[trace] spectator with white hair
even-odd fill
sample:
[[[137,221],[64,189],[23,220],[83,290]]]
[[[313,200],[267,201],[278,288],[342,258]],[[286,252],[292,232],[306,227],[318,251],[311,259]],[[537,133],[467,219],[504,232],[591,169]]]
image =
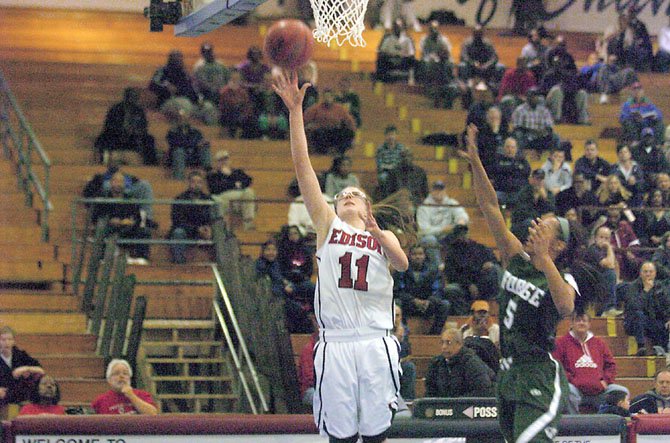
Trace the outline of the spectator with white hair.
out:
[[[158,411],[154,401],[150,394],[145,391],[132,388],[131,384],[131,380],[133,373],[132,369],[126,360],[118,359],[114,359],[107,365],[106,377],[111,389],[95,398],[92,403],[92,407],[97,414],[125,415],[130,414],[157,415]]]

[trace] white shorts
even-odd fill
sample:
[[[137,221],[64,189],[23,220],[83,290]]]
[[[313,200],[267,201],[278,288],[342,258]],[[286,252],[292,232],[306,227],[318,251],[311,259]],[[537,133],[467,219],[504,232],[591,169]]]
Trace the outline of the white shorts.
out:
[[[315,422],[322,436],[345,438],[356,435],[373,436],[380,434],[390,427],[393,413],[397,408],[400,383],[399,343],[395,337],[393,335],[355,341],[319,341],[314,348],[315,390],[313,407]]]

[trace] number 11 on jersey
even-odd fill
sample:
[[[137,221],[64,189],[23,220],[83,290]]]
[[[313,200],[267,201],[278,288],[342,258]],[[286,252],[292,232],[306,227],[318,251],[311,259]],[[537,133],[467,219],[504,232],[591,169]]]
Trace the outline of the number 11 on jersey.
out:
[[[366,253],[354,262],[357,269],[355,282],[352,279],[352,272],[351,268],[352,262],[352,252],[347,252],[339,258],[339,263],[341,268],[338,283],[338,288],[352,288],[361,291],[367,291],[368,289],[367,275],[369,260],[370,258]]]

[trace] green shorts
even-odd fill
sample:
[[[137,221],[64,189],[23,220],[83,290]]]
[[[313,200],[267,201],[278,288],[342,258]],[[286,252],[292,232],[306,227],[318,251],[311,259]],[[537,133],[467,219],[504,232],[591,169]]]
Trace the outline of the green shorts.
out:
[[[552,442],[556,434],[562,411],[566,403],[569,391],[567,379],[560,364],[553,359],[543,362],[514,363],[509,370],[501,370],[498,375],[497,392],[500,429],[507,442],[523,443],[530,442]]]

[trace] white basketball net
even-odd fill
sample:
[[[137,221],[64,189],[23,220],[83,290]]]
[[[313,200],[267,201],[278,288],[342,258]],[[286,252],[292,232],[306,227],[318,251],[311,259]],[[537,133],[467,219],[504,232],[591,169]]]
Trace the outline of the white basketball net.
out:
[[[346,41],[352,46],[359,46],[364,47],[366,43],[362,35],[365,28],[364,19],[365,12],[367,8],[368,0],[310,0],[315,20],[316,27],[312,34],[317,42],[326,43],[329,47],[332,39],[341,47]]]

